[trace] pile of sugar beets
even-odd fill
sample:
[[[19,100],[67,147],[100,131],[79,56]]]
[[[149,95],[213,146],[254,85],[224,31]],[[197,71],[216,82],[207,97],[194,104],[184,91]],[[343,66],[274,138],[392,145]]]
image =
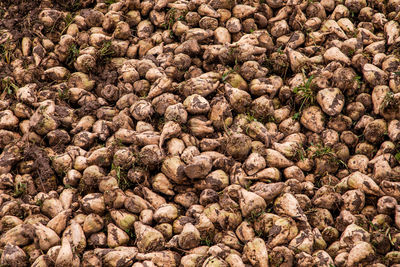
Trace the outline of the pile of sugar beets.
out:
[[[0,265],[14,267],[99,267],[207,267],[284,266],[367,267],[400,266],[400,0],[32,0],[5,0],[0,2]]]

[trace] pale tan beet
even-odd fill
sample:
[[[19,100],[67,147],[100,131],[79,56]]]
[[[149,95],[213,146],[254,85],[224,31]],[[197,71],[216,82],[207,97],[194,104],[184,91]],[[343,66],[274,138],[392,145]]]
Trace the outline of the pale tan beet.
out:
[[[54,231],[40,223],[38,223],[34,225],[35,229],[35,234],[38,239],[39,245],[41,249],[46,251],[55,245],[57,245],[61,242],[59,237]]]
[[[164,244],[164,238],[161,233],[154,229],[139,222],[135,222],[135,231],[136,235],[138,238],[138,248],[141,253],[155,250],[155,251],[160,250],[163,248]]]
[[[332,88],[328,89],[328,88],[318,92],[317,99],[318,102],[322,108],[325,113],[331,116],[332,116],[336,115],[340,113],[344,106],[344,97],[340,90],[336,88]]]
[[[266,161],[268,166],[279,168],[283,168],[291,166],[293,163],[289,160],[283,155],[277,151],[276,150],[268,149],[266,151]]]
[[[352,188],[361,190],[367,194],[380,195],[382,194],[381,190],[377,184],[369,177],[359,172],[354,172],[356,173],[351,174],[348,178],[347,184]]]
[[[305,220],[305,216],[303,211],[301,209],[297,200],[293,195],[289,193],[284,193],[281,197],[277,198],[274,204],[277,213],[287,215],[291,217],[295,218],[299,220]]]
[[[63,238],[61,247],[56,260],[56,264],[60,266],[69,266],[69,264],[71,264],[73,257],[73,255],[70,243],[69,242],[67,239],[64,239]]]
[[[72,221],[70,227],[69,225],[63,233],[62,238],[67,238],[74,250],[79,252],[80,253],[85,250],[87,243],[86,238],[84,234],[84,232],[81,226],[78,222],[74,221]]]
[[[316,106],[312,106],[312,107],[307,108],[303,113],[300,120],[303,126],[312,131],[318,133],[322,132],[324,128],[324,116],[320,108]]]
[[[244,252],[246,256],[250,261],[252,264],[262,266],[269,266],[268,263],[268,254],[265,243],[264,242],[261,238],[255,238],[255,239],[247,243],[245,247],[244,248]]]

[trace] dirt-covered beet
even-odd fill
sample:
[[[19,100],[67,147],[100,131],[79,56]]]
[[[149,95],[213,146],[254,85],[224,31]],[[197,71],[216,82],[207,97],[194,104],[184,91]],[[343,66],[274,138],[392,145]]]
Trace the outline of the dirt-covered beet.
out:
[[[400,266],[400,78],[400,0],[207,0],[197,1],[175,0],[2,0],[0,4],[0,266],[30,266],[189,267],[308,266],[342,267],[359,266]]]

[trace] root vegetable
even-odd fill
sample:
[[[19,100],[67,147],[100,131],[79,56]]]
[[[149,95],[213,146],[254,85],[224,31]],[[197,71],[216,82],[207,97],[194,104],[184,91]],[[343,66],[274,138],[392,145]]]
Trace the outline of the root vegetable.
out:
[[[62,239],[67,238],[74,250],[78,252],[78,253],[82,252],[85,248],[87,243],[86,242],[86,238],[84,234],[84,232],[80,224],[75,221],[72,221],[71,225],[67,227],[67,228],[63,233]]]
[[[111,248],[112,248],[125,245],[128,243],[129,239],[129,237],[127,233],[120,229],[116,226],[114,224],[110,223],[107,227],[107,234],[108,232],[107,239],[107,245]]]
[[[3,234],[0,239],[0,243],[3,247],[7,244],[15,245],[18,246],[22,246],[27,245],[33,240],[34,236],[34,232],[35,230],[32,225],[23,223],[25,224],[20,224],[12,228]]]
[[[354,189],[359,189],[363,191],[363,192],[367,194],[378,195],[378,196],[382,194],[382,191],[376,183],[369,177],[368,176],[357,171],[349,176],[347,182],[348,186]]]
[[[361,262],[367,262],[373,258],[374,256],[374,251],[372,247],[369,243],[365,242],[360,242],[354,246],[349,253],[347,261],[347,266],[352,266]]]
[[[312,131],[318,133],[322,132],[324,129],[324,116],[320,108],[315,106],[312,106],[303,111],[300,121],[303,126]]]
[[[27,266],[27,256],[23,250],[17,246],[9,244],[8,244],[4,247],[4,251],[2,251],[1,259],[0,260],[1,264],[11,266],[11,267],[18,266]]]
[[[340,113],[344,106],[344,97],[340,90],[336,88],[328,88],[322,90],[318,92],[317,96],[317,100],[324,112],[330,116],[334,116]]]
[[[82,207],[85,212],[90,213],[102,214],[103,213],[105,209],[104,198],[101,194],[97,193],[92,193],[94,194],[89,194],[82,198]]]
[[[185,165],[184,171],[187,176],[192,179],[197,179],[206,177],[209,172],[211,171],[212,167],[212,161],[210,157],[206,156],[199,155],[192,158],[191,163],[186,166]]]
[[[40,223],[36,223],[34,226],[35,236],[38,240],[39,245],[42,250],[46,251],[55,245],[57,245],[61,242],[59,237],[54,231]]]
[[[293,239],[298,234],[298,230],[293,220],[284,218],[280,218],[275,221],[269,231],[268,246],[272,248],[276,246],[281,245],[287,243],[287,241]]]
[[[243,189],[240,192],[240,207],[242,211],[243,216],[247,217],[249,214],[260,212],[266,208],[266,204],[263,198],[262,198],[256,194]]]
[[[295,218],[299,220],[306,220],[304,213],[300,207],[298,202],[296,198],[291,194],[290,193],[286,193],[279,197],[275,200],[274,207],[275,208],[277,213],[287,215],[291,217]]]
[[[179,157],[175,156],[164,160],[161,170],[163,174],[173,181],[177,183],[183,182],[185,180],[184,173],[184,164],[180,159]]]
[[[167,0],[139,1],[68,0],[63,1],[1,2],[2,30],[0,37],[0,229],[1,264],[13,266],[211,266],[357,266],[397,266],[400,261],[398,253],[400,221],[400,149],[400,121],[399,1],[332,0],[310,1],[291,0],[239,1],[234,3],[230,0],[186,1]]]
[[[181,130],[181,128],[178,123],[172,121],[168,121],[164,126],[160,136],[160,142],[159,147],[162,148],[164,141],[169,138],[174,137],[180,134]]]
[[[303,231],[300,231],[298,235],[289,243],[290,246],[297,247],[295,248],[305,253],[311,253],[313,249],[314,241],[314,237],[312,233],[309,229],[307,229]]]
[[[63,211],[55,216],[55,217],[48,222],[46,226],[51,229],[53,230],[59,235],[64,231],[67,225],[67,220],[68,222],[70,215],[71,217],[71,210],[65,210]]]
[[[363,68],[363,74],[366,80],[373,86],[380,85],[384,85],[386,82],[388,78],[387,74],[383,71],[375,66],[374,66],[371,64],[365,64]]]
[[[61,247],[56,260],[56,264],[59,266],[69,266],[73,259],[73,255],[70,243],[69,242],[67,239],[63,239],[62,242]]]
[[[144,199],[139,196],[135,195],[130,195],[132,196],[127,196],[124,201],[124,206],[128,211],[139,214],[142,211],[146,209],[151,208],[151,204]]]
[[[103,229],[104,224],[103,220],[99,215],[95,214],[90,214],[85,218],[82,228],[85,233],[86,234],[90,234],[95,233]]]
[[[314,262],[319,265],[328,265],[326,266],[333,265],[334,263],[334,262],[328,253],[324,251],[320,250],[313,253]]]
[[[164,242],[165,242],[164,238],[160,232],[150,227],[145,225],[140,222],[135,222],[134,224],[135,232],[137,239],[139,252],[144,253],[150,251],[156,251],[161,250],[164,246]]]
[[[266,161],[268,166],[279,168],[285,168],[290,166],[294,164],[293,163],[280,153],[278,151],[271,149],[267,149],[266,152]]]
[[[184,227],[178,238],[178,242],[179,246],[183,249],[190,249],[198,246],[200,242],[200,233],[192,224],[188,223],[184,225]]]
[[[127,265],[132,263],[133,259],[137,253],[137,251],[131,251],[124,249],[127,247],[118,247],[117,250],[108,252],[104,257],[103,262],[108,266],[118,266],[118,264]]]
[[[276,183],[268,184],[260,182],[256,183],[250,187],[251,192],[252,191],[263,198],[267,201],[271,201],[272,200],[281,193],[284,188],[284,183]]]
[[[252,175],[259,171],[260,170],[265,168],[266,167],[266,163],[263,157],[257,153],[251,153],[245,162],[244,165],[245,170],[248,175]]]
[[[341,235],[340,241],[342,245],[353,246],[357,243],[361,241],[368,242],[370,241],[370,234],[362,228],[354,224],[349,224],[343,232],[342,237]]]
[[[255,239],[247,243],[246,244],[243,250],[244,253],[246,257],[251,263],[251,264],[260,266],[269,266],[268,263],[268,254],[266,246],[262,238],[256,238]]]

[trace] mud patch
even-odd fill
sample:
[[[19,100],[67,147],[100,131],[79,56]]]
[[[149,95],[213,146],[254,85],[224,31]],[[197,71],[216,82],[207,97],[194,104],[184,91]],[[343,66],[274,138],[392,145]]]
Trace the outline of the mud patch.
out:
[[[34,178],[35,184],[39,191],[43,191],[48,192],[52,190],[57,190],[57,183],[55,174],[51,167],[51,161],[46,152],[42,149],[35,145],[31,145],[24,149],[23,155],[25,160],[33,160],[34,162],[32,166],[33,172],[31,173],[36,174]]]

